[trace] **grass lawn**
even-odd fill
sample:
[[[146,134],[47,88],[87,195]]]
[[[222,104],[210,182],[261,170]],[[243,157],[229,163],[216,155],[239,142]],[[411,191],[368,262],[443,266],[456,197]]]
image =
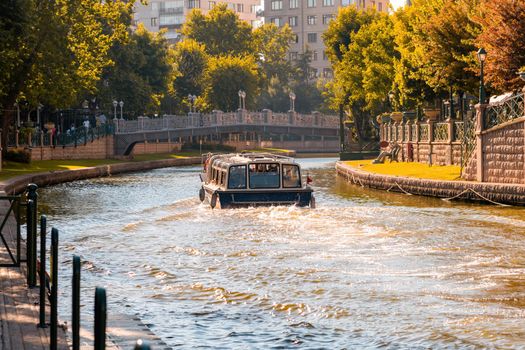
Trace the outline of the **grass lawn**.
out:
[[[8,161],[4,162],[0,174],[0,182],[16,176],[50,171],[67,170],[72,170],[103,165],[121,163],[130,161],[135,162],[166,159],[175,158],[181,158],[196,157],[200,156],[199,152],[182,152],[174,154],[150,154],[134,156],[134,160],[120,160],[106,159],[84,160],[55,160],[33,161],[29,164],[12,162]]]
[[[430,166],[427,164],[412,162],[396,162],[380,164],[372,164],[372,160],[356,160],[354,161],[346,161],[344,163],[356,168],[373,173],[400,176],[441,180],[460,180],[460,166]]]

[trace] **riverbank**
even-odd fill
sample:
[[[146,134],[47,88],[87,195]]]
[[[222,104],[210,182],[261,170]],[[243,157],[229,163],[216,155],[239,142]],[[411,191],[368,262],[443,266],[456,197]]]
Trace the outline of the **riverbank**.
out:
[[[359,169],[345,162],[340,161],[336,163],[336,169],[337,175],[345,178],[348,182],[365,187],[408,194],[474,201],[482,201],[505,204],[516,205],[525,205],[525,185],[496,183],[482,183],[466,181],[428,179],[375,173]]]
[[[189,157],[185,158],[178,158],[164,159],[145,161],[123,162],[111,162],[107,164],[97,166],[64,170],[55,170],[18,176],[0,182],[0,190],[10,195],[22,193],[29,183],[34,183],[40,187],[86,179],[112,175],[121,173],[142,171],[160,168],[200,164],[202,162],[201,157]]]

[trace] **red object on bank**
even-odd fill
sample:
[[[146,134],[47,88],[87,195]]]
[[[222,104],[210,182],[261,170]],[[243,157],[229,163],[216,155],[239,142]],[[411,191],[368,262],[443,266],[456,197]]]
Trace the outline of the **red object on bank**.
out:
[[[313,182],[313,179],[308,175],[307,174],[306,183],[309,184]]]

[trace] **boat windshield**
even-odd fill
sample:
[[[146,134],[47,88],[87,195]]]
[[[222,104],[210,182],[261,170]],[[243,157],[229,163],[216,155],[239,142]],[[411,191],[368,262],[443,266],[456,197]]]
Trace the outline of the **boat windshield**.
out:
[[[286,188],[300,188],[301,186],[301,181],[299,167],[296,165],[288,165],[284,164],[283,167],[283,187]]]
[[[280,188],[280,167],[278,163],[255,163],[249,164],[249,174],[250,188],[254,189],[267,188]]]
[[[239,165],[237,166],[231,166],[229,171],[228,184],[228,188],[233,189],[245,189],[246,187],[246,165]]]

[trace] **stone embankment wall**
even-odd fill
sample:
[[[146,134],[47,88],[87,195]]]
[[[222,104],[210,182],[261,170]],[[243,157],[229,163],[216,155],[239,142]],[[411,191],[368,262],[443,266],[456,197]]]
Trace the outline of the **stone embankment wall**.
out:
[[[338,141],[330,140],[322,140],[316,141],[312,140],[298,141],[258,141],[250,140],[248,141],[224,141],[223,144],[234,147],[239,151],[247,149],[272,148],[294,150],[297,152],[308,152],[312,153],[319,152],[338,152],[339,148]]]
[[[142,143],[136,143],[131,153],[133,155],[149,154],[168,153],[178,152],[181,151],[181,143],[165,142],[147,142]]]
[[[418,195],[431,196],[443,198],[451,198],[456,196],[460,199],[479,201],[483,201],[482,196],[494,202],[516,205],[525,205],[525,185],[493,183],[483,183],[464,181],[447,181],[402,177],[370,173],[352,167],[342,162],[338,162],[336,166],[337,175],[341,176],[351,183],[362,186],[377,189]]]
[[[40,187],[91,178],[114,175],[119,173],[143,171],[152,169],[177,166],[201,164],[201,157],[190,157],[186,158],[169,159],[143,162],[131,162],[112,164],[81,169],[48,172],[44,173],[32,174],[16,177],[0,183],[0,189],[9,194],[14,194],[23,193],[28,183],[35,183]]]
[[[105,136],[92,141],[88,141],[86,144],[82,143],[75,146],[65,146],[60,145],[54,146],[38,146],[30,148],[31,156],[31,160],[60,160],[83,159],[103,159],[112,158],[114,155],[113,136]]]
[[[465,169],[463,176],[466,180],[473,180],[481,182],[519,184],[525,184],[525,117],[518,118],[498,125],[486,130],[481,130],[481,118],[478,114],[478,123],[476,134],[476,148],[468,164]],[[477,106],[480,115],[480,106]]]

